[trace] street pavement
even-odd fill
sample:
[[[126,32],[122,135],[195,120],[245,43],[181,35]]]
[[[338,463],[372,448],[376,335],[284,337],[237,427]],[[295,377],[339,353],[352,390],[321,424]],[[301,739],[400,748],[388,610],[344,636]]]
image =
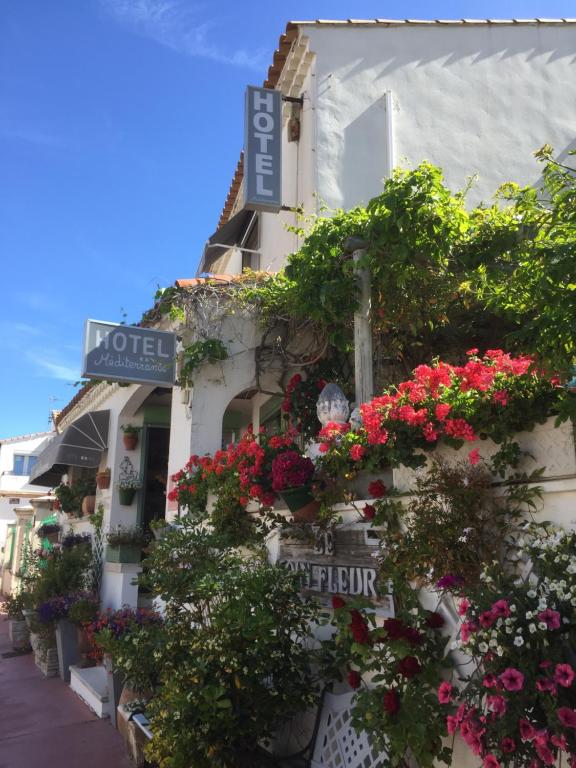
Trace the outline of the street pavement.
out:
[[[60,678],[46,679],[35,665],[32,654],[9,657],[3,656],[13,651],[8,636],[8,619],[0,612],[0,768],[134,768],[125,753],[121,737],[108,720],[99,719]]]

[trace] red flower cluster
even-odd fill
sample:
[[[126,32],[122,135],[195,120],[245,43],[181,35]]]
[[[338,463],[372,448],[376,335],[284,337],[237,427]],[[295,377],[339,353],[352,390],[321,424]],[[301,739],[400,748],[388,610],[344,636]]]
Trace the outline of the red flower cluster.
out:
[[[360,611],[353,609],[350,613],[351,621],[348,628],[351,633],[355,643],[367,645],[371,644],[371,640],[367,623]]]
[[[313,476],[315,470],[313,462],[307,457],[302,456],[298,451],[287,451],[276,456],[272,462],[272,487],[275,492],[278,492],[288,488],[293,488],[304,486],[309,483]]]
[[[533,360],[526,356],[514,358],[501,350],[488,350],[482,359],[473,356],[464,366],[454,366],[441,362],[430,365],[419,365],[414,372],[414,378],[360,406],[363,424],[369,445],[395,444],[401,434],[413,433],[427,443],[434,443],[443,436],[459,440],[471,441],[476,439],[475,429],[465,416],[481,403],[491,403],[502,410],[507,406],[511,397],[509,390],[510,383],[517,377],[533,378],[535,382],[544,378],[541,372],[533,370]],[[475,354],[478,350],[469,350],[469,354]],[[462,399],[462,393],[467,393],[467,397]]]
[[[273,487],[273,461],[280,456],[289,456],[284,465],[277,465],[276,481],[280,483],[281,477],[288,476],[292,470],[299,478],[308,472],[308,480],[314,469],[312,462],[301,455],[293,434],[267,436],[263,430],[256,436],[250,428],[236,444],[230,444],[226,449],[217,451],[213,456],[191,456],[185,467],[171,477],[176,487],[168,493],[169,500],[178,501],[181,508],[192,508],[204,498],[208,489],[217,493],[225,482],[236,497],[239,505],[245,507],[251,499],[265,506],[272,506],[277,498],[276,491]]]

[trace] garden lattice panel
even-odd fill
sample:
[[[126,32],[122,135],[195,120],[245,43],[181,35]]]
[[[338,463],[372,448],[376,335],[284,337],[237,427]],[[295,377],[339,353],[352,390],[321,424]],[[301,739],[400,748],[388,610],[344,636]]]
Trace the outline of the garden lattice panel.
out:
[[[367,734],[363,733],[358,734],[352,727],[351,722],[352,699],[354,694],[336,695],[327,693],[325,696],[311,764],[312,768],[381,768],[386,765],[387,755],[371,745]]]

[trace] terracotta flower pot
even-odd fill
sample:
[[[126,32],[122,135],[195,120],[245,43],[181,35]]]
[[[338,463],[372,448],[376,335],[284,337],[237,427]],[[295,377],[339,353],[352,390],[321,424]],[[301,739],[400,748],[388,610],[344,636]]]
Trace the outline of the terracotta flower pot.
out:
[[[111,475],[110,470],[108,470],[101,472],[97,473],[96,478],[97,488],[100,490],[104,490],[109,488],[110,486]]]
[[[138,433],[125,433],[123,436],[123,443],[126,450],[135,450],[138,444]]]
[[[57,499],[55,499],[52,503],[53,510],[58,511],[61,509],[61,504],[59,500]]]
[[[311,493],[309,486],[303,486],[296,488],[285,489],[279,492],[283,499],[292,513],[296,522],[313,522],[317,519],[317,515],[320,508],[320,502],[315,499]]]
[[[93,514],[95,510],[96,497],[97,496],[93,495],[83,497],[81,509],[83,515],[88,516]]]

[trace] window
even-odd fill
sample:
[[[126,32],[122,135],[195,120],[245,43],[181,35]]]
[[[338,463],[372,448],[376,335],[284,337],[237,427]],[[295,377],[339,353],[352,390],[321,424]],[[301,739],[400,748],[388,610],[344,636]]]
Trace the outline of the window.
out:
[[[38,456],[29,455],[15,454],[13,460],[13,474],[20,476],[29,476],[38,459]]]
[[[259,219],[258,215],[254,215],[247,232],[241,243],[241,248],[249,249],[249,251],[257,251],[259,248]],[[248,269],[256,271],[260,268],[260,258],[258,253],[242,251],[242,272]]]

